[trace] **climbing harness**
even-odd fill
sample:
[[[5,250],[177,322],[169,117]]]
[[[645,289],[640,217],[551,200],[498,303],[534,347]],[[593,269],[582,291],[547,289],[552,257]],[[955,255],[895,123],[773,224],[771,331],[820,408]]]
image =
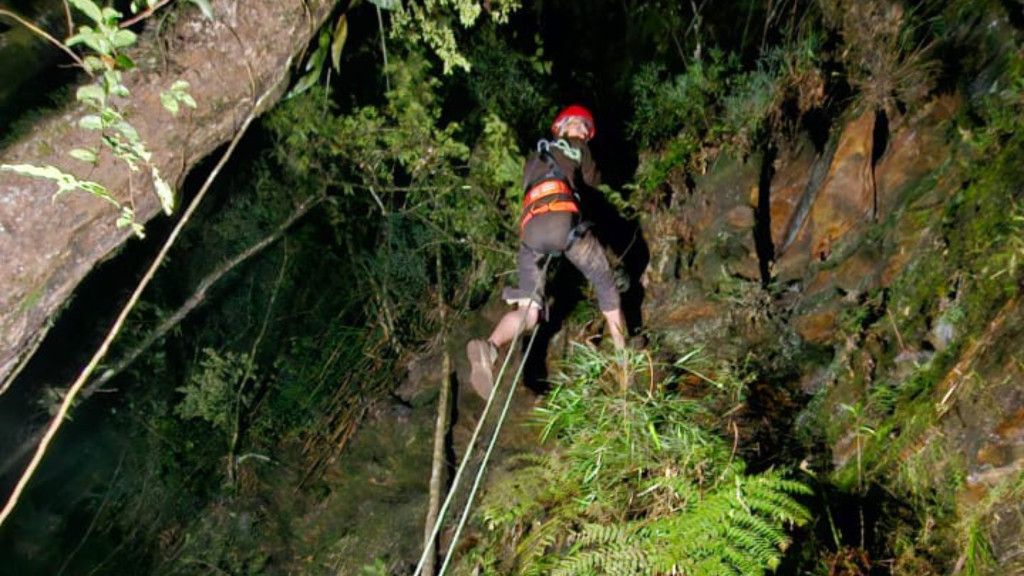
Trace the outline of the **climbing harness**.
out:
[[[528,190],[524,196],[524,203],[523,207],[526,208],[544,198],[554,195],[561,195],[572,196],[573,193],[570,187],[562,180],[546,180],[534,186]]]
[[[520,227],[521,232],[530,220],[537,215],[557,211],[579,213],[578,197],[569,185],[567,175],[558,167],[550,148],[557,148],[567,157],[578,164],[582,156],[581,151],[575,148],[564,139],[553,141],[542,139],[537,142],[537,156],[547,164],[548,171],[541,176],[525,183],[523,211]]]
[[[582,161],[582,152],[578,149],[574,147],[565,139],[551,140],[541,139],[537,141],[536,150],[538,158],[545,162],[548,168],[548,172],[541,176],[529,181],[524,182],[524,188],[529,189],[541,182],[549,180],[561,180],[567,182],[568,178],[558,165],[550,149],[555,148],[562,152],[569,159],[578,164]]]
[[[524,229],[527,223],[536,216],[550,212],[565,211],[563,212],[579,213],[579,209],[575,201],[558,201],[532,206],[531,206],[523,217],[520,230]]]
[[[522,318],[516,336],[511,344],[495,379],[491,394],[487,401],[480,419],[471,437],[463,458],[452,481],[451,487],[439,512],[430,536],[424,545],[424,549],[413,576],[421,576],[424,565],[433,548],[443,522],[477,442],[480,433],[491,412],[491,408],[500,388],[503,377],[510,363],[512,354],[522,335],[522,331],[525,326],[529,307],[524,305]],[[528,342],[527,347],[509,389],[493,434],[482,459],[457,527],[445,556],[445,560],[436,576],[443,576],[452,559],[454,549],[467,520],[472,504],[480,485],[485,470],[508,412],[518,383],[523,373],[526,362],[539,331],[535,329]],[[552,256],[547,256],[541,273],[545,275]]]

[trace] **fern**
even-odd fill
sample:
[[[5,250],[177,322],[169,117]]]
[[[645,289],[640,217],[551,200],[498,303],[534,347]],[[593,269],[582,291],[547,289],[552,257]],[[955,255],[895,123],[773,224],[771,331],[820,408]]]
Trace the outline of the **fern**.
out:
[[[575,575],[695,574],[711,576],[760,576],[778,566],[790,541],[786,527],[807,523],[810,515],[797,499],[810,489],[775,470],[749,476],[727,441],[707,431],[711,417],[700,403],[663,392],[624,390],[618,385],[608,359],[589,348],[577,346],[546,405],[536,412],[544,440],[554,445],[552,454],[524,456],[515,461],[515,470],[489,491],[479,516],[496,540],[493,547],[507,547],[510,535],[515,541],[514,569],[500,572],[527,575]]]

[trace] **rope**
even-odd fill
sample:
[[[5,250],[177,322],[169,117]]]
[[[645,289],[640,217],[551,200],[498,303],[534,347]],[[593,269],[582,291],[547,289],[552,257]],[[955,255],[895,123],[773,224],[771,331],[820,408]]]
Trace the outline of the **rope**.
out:
[[[523,309],[522,318],[515,337],[510,345],[494,383],[494,387],[466,449],[463,460],[457,470],[450,489],[440,510],[429,538],[424,545],[424,549],[413,576],[421,576],[423,568],[432,549],[450,505],[452,501],[484,424],[490,414],[492,404],[498,393],[504,375],[510,363],[512,354],[521,337],[529,312],[530,305]],[[502,413],[475,481],[473,489],[465,507],[459,529],[460,533],[481,477],[505,417],[518,380],[521,376],[530,350],[538,331],[534,331],[514,379]],[[445,562],[437,576],[442,576],[449,563],[454,544],[457,542],[458,531],[447,553]],[[547,255],[540,276],[545,277],[552,256]],[[539,290],[535,289],[533,295],[537,295]]]
[[[437,576],[443,576],[453,556],[453,552],[463,529],[468,518],[471,506],[481,483],[489,459],[496,444],[499,433],[507,415],[518,382],[521,377],[528,357],[537,336],[540,330],[534,330],[516,374],[513,380],[495,430],[481,463],[458,526],[453,536],[448,549],[445,560]]]

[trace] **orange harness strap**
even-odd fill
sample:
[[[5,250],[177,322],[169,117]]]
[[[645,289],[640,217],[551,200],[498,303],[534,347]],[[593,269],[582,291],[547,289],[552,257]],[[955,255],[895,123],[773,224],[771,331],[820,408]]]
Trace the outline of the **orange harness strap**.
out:
[[[560,180],[547,180],[532,187],[524,196],[524,209],[533,203],[539,200],[552,195],[559,194],[570,196],[572,195],[572,191],[564,181]]]
[[[558,201],[544,204],[530,208],[523,218],[521,225],[521,231],[534,216],[550,212],[562,211],[578,213],[579,209],[575,202],[571,201]]]

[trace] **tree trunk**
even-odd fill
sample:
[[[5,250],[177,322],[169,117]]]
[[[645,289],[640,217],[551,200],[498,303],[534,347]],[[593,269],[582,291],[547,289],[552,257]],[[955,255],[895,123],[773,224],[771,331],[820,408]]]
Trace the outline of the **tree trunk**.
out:
[[[180,184],[189,168],[232,137],[260,93],[291,72],[283,64],[304,48],[330,13],[337,0],[213,0],[215,19],[206,21],[198,10],[185,9],[175,25],[158,37],[145,33],[132,56],[140,68],[125,75],[131,93],[129,118],[153,153],[153,162],[168,181]],[[110,204],[78,191],[53,200],[54,183],[0,171],[0,383],[0,394],[6,389],[22,363],[41,341],[48,323],[85,275],[129,238],[128,230],[115,228],[116,211]],[[159,203],[148,177],[131,174],[121,162],[105,153],[94,169],[67,156],[70,149],[97,147],[97,134],[75,128],[85,111],[75,103],[36,123],[23,138],[0,152],[0,163],[52,165],[105,185],[122,203],[134,206],[138,222],[148,221],[159,213]],[[199,108],[172,117],[160,104],[160,93],[178,79],[187,81]]]

